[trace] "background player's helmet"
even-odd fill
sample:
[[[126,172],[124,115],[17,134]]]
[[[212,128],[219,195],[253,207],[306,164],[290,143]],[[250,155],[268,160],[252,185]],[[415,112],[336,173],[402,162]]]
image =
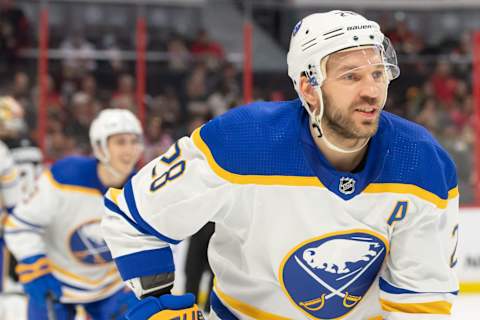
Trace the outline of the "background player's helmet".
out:
[[[300,94],[299,87],[301,74],[305,74],[313,85],[320,86],[325,79],[325,75],[320,66],[322,60],[332,53],[347,49],[364,46],[375,46],[381,48],[388,77],[390,81],[399,76],[396,54],[388,38],[384,36],[376,22],[368,20],[355,12],[334,10],[326,13],[317,13],[307,16],[296,24],[291,36],[289,51],[287,56],[288,74],[292,80],[296,91]]]
[[[23,118],[24,114],[23,108],[13,97],[9,96],[0,96],[0,135],[7,134],[14,134],[19,132],[25,129],[25,123]]]
[[[107,146],[107,141],[110,136],[123,133],[132,133],[141,137],[144,134],[140,123],[136,116],[131,111],[123,109],[106,109],[101,111],[93,121],[90,127],[89,133],[90,141],[95,157],[103,163],[108,163],[110,159],[110,155]]]

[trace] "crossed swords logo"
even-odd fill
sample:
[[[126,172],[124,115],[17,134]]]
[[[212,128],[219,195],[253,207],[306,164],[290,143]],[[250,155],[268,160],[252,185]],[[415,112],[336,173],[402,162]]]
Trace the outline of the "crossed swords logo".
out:
[[[362,296],[356,296],[350,295],[347,291],[343,291],[346,289],[353,283],[380,257],[385,248],[382,248],[372,260],[358,273],[349,281],[343,285],[338,289],[334,288],[327,283],[318,276],[309,268],[296,256],[294,256],[296,262],[308,275],[325,288],[331,293],[327,294],[329,295],[323,294],[318,298],[306,301],[299,302],[300,306],[310,311],[316,311],[321,310],[324,306],[326,301],[333,297],[337,296],[343,299],[343,305],[347,308],[353,308],[362,298]]]

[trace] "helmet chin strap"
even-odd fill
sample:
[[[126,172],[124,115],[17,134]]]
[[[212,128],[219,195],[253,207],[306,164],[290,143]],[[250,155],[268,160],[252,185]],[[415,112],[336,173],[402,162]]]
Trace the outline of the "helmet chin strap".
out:
[[[367,138],[363,144],[358,147],[353,148],[349,149],[342,148],[336,145],[328,140],[322,127],[321,121],[323,117],[324,111],[324,106],[322,94],[320,88],[315,88],[315,89],[319,97],[320,107],[319,112],[315,114],[314,112],[310,111],[310,108],[306,108],[310,116],[310,121],[312,122],[312,126],[319,132],[317,138],[321,139],[330,150],[335,151],[341,153],[348,154],[355,153],[363,149],[369,142],[370,138]]]
[[[108,172],[114,176],[114,178],[119,179],[122,177],[121,173],[110,165],[110,163],[106,161],[102,161],[103,166],[104,165]]]
[[[110,163],[110,156],[107,151],[106,148],[102,148],[99,146],[96,147],[98,148],[94,148],[94,152],[95,156],[111,175],[116,179],[121,179],[122,175],[119,171],[112,167]]]

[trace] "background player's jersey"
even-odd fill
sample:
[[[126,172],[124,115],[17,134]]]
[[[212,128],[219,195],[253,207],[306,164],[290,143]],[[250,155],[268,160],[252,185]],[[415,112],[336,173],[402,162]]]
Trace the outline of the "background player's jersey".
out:
[[[21,193],[20,186],[18,178],[19,176],[18,169],[16,165],[11,153],[8,149],[6,145],[0,140],[0,213],[3,208],[9,210],[11,210],[14,206],[21,198]]]
[[[4,143],[0,140],[0,292],[4,291],[4,285],[8,272],[8,267],[10,263],[8,253],[5,249],[3,236],[4,230],[3,224],[8,213],[12,211],[14,207],[21,198],[22,194],[18,171],[13,158],[10,152]]]
[[[181,139],[164,154],[144,167],[122,190],[110,189],[106,200],[107,214],[102,223],[104,234],[124,280],[173,270],[168,244],[178,242],[196,232],[208,221],[216,222],[216,231],[210,243],[209,260],[216,277],[211,306],[220,319],[445,319],[449,317],[452,300],[459,288],[454,269],[457,236],[458,195],[455,167],[447,154],[423,128],[385,112],[381,116],[378,133],[371,139],[364,166],[354,173],[336,171],[317,148],[309,131],[308,116],[298,100],[279,103],[258,103],[234,110],[208,123],[188,138]]]
[[[50,261],[54,276],[63,283],[62,290],[63,294],[61,301],[66,303],[70,302],[81,303],[99,300],[109,296],[120,289],[123,285],[101,233],[100,222],[103,212],[103,193],[106,189],[101,183],[97,175],[97,160],[92,158],[76,157],[69,157],[55,163],[50,170],[46,170],[39,179],[35,192],[27,201],[18,205],[7,221],[5,229],[5,237],[9,248],[18,260],[44,253]]]
[[[27,199],[30,194],[34,191],[36,180],[39,177],[43,170],[43,157],[41,151],[30,139],[24,137],[17,139],[7,139],[5,142],[9,149],[17,167],[19,175],[21,187],[22,199]]]

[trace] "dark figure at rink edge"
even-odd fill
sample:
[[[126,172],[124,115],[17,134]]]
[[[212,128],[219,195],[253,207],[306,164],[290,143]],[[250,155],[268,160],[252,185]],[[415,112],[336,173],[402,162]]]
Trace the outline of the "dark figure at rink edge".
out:
[[[91,125],[89,135],[95,157],[70,156],[56,162],[42,174],[37,183],[36,190],[28,199],[18,204],[9,216],[5,225],[5,237],[7,245],[18,261],[16,271],[28,297],[28,320],[74,320],[76,313],[76,306],[81,305],[93,320],[124,319],[123,315],[130,306],[138,302],[133,293],[122,281],[102,235],[100,223],[104,214],[103,203],[103,195],[109,187],[121,187],[133,174],[134,167],[142,153],[142,129],[139,121],[129,110],[107,109],[100,112]]]
[[[102,222],[105,239],[123,278],[142,301],[127,314],[128,320],[167,319],[203,318],[196,309],[192,295],[170,295],[174,268],[170,246],[193,234],[209,221],[215,222],[216,228],[208,249],[209,259],[215,277],[209,319],[295,319],[402,320],[449,319],[453,300],[459,288],[455,273],[458,211],[458,191],[455,165],[448,154],[424,128],[383,110],[389,83],[400,75],[395,51],[376,23],[350,11],[331,11],[307,16],[293,28],[287,60],[289,75],[298,94],[298,99],[282,102],[258,102],[236,108],[198,128],[191,136],[180,139],[165,153],[145,166],[120,190],[110,189],[106,196],[107,213]]]

